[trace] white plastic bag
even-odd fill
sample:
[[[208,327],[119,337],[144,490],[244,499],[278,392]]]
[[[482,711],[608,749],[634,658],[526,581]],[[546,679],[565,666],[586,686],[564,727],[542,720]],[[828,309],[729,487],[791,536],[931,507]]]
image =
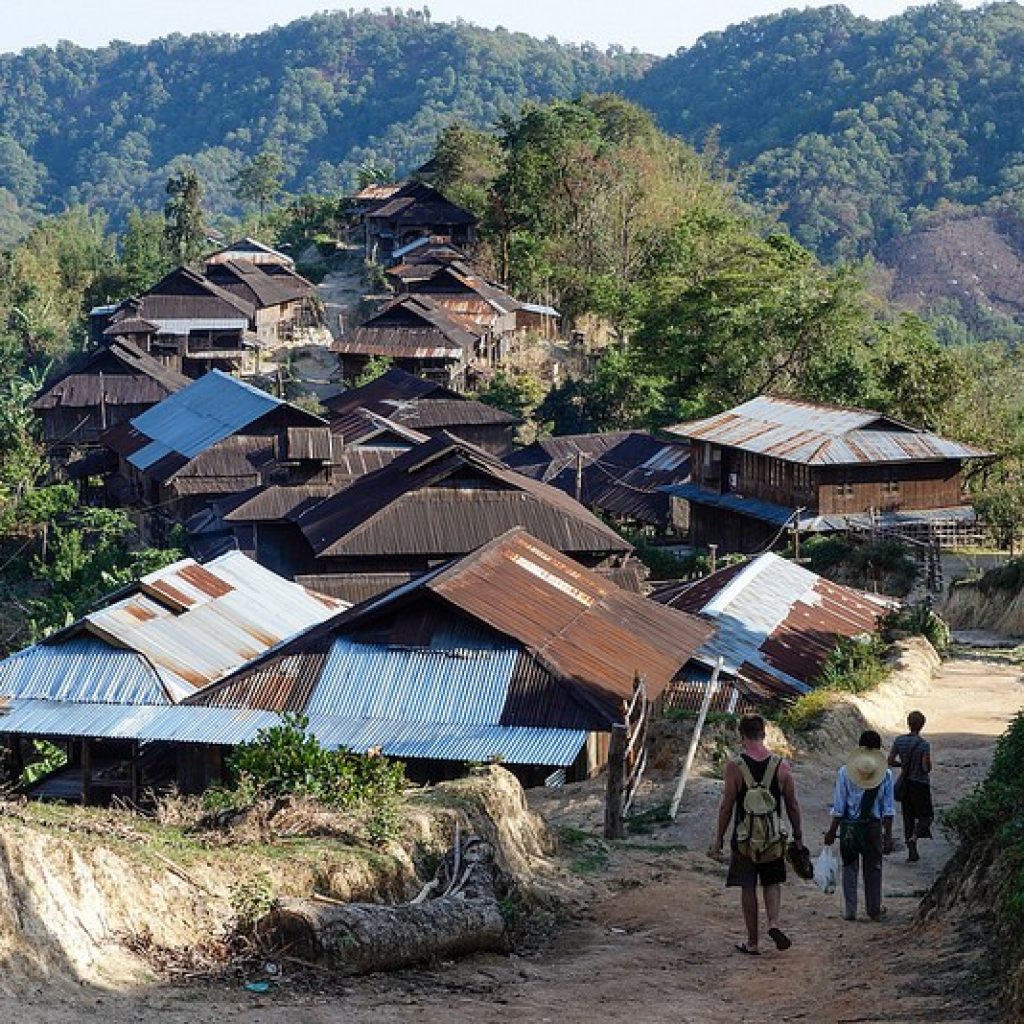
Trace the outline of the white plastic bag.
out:
[[[826,894],[834,892],[836,888],[838,872],[837,860],[831,846],[825,846],[813,862],[813,879],[816,885]]]

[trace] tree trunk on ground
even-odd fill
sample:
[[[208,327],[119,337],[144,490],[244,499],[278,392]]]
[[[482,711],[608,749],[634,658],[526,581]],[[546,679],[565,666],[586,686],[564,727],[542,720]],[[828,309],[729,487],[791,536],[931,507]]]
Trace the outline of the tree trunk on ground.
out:
[[[494,865],[484,843],[471,839],[463,850],[449,855],[434,881],[423,892],[443,887],[444,878],[452,879],[440,897],[400,905],[350,904],[301,899],[285,901],[261,920],[256,931],[264,945],[278,952],[321,963],[339,973],[356,974],[399,969],[420,962],[481,951],[506,949],[505,925],[495,892]]]

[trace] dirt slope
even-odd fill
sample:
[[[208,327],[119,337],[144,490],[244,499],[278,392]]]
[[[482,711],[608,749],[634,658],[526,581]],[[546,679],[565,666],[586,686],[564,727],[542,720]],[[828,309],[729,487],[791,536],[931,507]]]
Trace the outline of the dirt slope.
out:
[[[488,956],[419,972],[359,980],[327,995],[303,995],[290,990],[287,977],[276,992],[261,996],[223,987],[179,989],[155,987],[125,996],[93,991],[71,994],[43,988],[15,1000],[0,996],[0,1017],[30,1024],[102,1019],[111,1024],[181,1024],[399,1022],[582,1024],[600,1020],[649,1024],[775,1022],[981,1022],[995,1019],[972,975],[978,962],[969,921],[940,920],[908,932],[921,897],[950,853],[943,839],[924,846],[920,865],[907,865],[899,853],[886,864],[885,891],[889,917],[883,924],[841,922],[836,900],[799,881],[787,886],[783,915],[796,944],[791,951],[744,958],[731,949],[740,929],[736,895],[722,887],[724,869],[703,856],[720,782],[702,777],[688,790],[678,822],[608,847],[599,840],[601,784],[572,787],[559,794],[533,793],[534,804],[563,830],[563,857],[571,867],[568,906],[552,941],[521,957]],[[1018,668],[963,659],[947,663],[927,693],[895,692],[885,717],[897,719],[913,705],[926,711],[935,752],[937,793],[940,804],[950,803],[983,776],[994,739],[1024,701]],[[824,827],[838,751],[817,751],[798,758],[796,769],[809,839]],[[640,809],[667,800],[673,780],[665,773],[647,782]]]

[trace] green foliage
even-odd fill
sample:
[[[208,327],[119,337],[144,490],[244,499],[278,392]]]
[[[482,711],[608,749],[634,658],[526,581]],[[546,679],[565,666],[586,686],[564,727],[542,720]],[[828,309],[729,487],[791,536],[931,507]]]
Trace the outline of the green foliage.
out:
[[[1013,553],[1024,530],[1024,484],[1006,481],[989,487],[976,496],[974,504],[979,518],[990,530],[997,545]]]
[[[309,796],[328,806],[347,808],[379,802],[384,805],[399,793],[405,778],[400,764],[376,755],[358,755],[346,750],[327,750],[307,731],[308,721],[303,715],[287,713],[279,724],[260,730],[255,739],[236,748],[230,759],[230,768],[242,793],[249,797]],[[382,833],[387,831],[390,819],[386,810],[381,810],[375,830]]]
[[[194,166],[187,164],[169,178],[165,188],[168,198],[164,207],[165,237],[167,248],[177,262],[187,265],[196,264],[206,245],[206,231],[203,207],[204,190],[198,172]]]
[[[18,786],[29,786],[66,765],[68,761],[67,755],[64,750],[47,740],[35,739],[32,743],[36,759],[26,766],[19,777]]]
[[[382,356],[374,356],[369,358],[367,362],[360,373],[348,383],[349,387],[354,388],[360,387],[373,381],[385,373],[392,366],[393,361],[390,357]]]
[[[819,724],[823,717],[836,701],[838,694],[835,690],[825,687],[818,687],[802,695],[785,707],[778,717],[778,724],[784,730],[798,733],[811,731]]]
[[[262,223],[266,210],[280,193],[286,170],[286,165],[278,149],[266,149],[261,151],[243,165],[239,171],[230,179],[234,187],[234,195],[241,203],[256,205],[258,212],[259,222]]]
[[[872,543],[862,543],[844,538],[819,536],[810,538],[801,544],[801,556],[806,559],[811,570],[832,580],[859,588],[896,596],[904,596],[912,590],[919,571],[918,563],[909,548],[895,540],[885,540]]]
[[[269,876],[260,872],[234,883],[229,894],[230,904],[235,916],[235,928],[239,933],[249,936],[254,935],[258,922],[275,908],[279,902],[274,892],[273,884]]]
[[[986,777],[973,791],[941,815],[942,823],[960,843],[978,847],[988,841],[994,842],[1015,867],[1008,886],[1000,889],[999,917],[1010,926],[1010,934],[1018,938],[1024,923],[1024,712],[1019,712],[997,742],[992,762]]]
[[[865,638],[855,637],[840,637],[835,648],[828,656],[816,682],[816,686],[849,693],[862,693],[877,686],[884,678],[887,670],[884,662],[885,644],[879,636],[871,635]]]
[[[477,391],[474,397],[480,401],[514,415],[525,419],[539,403],[543,395],[542,386],[536,378],[526,373],[498,371],[487,382],[484,387]]]
[[[943,654],[948,647],[950,640],[950,631],[948,626],[934,611],[929,604],[925,602],[896,608],[887,613],[881,621],[880,628],[883,636],[888,640],[893,640],[900,636],[917,635],[925,637],[939,654]]]

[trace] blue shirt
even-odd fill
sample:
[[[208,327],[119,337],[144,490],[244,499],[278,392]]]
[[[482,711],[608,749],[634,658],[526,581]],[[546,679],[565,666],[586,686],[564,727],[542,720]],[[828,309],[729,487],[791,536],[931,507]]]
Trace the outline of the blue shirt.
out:
[[[832,816],[838,818],[855,819],[859,817],[860,806],[864,791],[850,780],[847,774],[846,767],[842,766],[838,769],[831,811]],[[887,769],[875,800],[868,817],[875,819],[894,816],[893,781],[891,770]]]

